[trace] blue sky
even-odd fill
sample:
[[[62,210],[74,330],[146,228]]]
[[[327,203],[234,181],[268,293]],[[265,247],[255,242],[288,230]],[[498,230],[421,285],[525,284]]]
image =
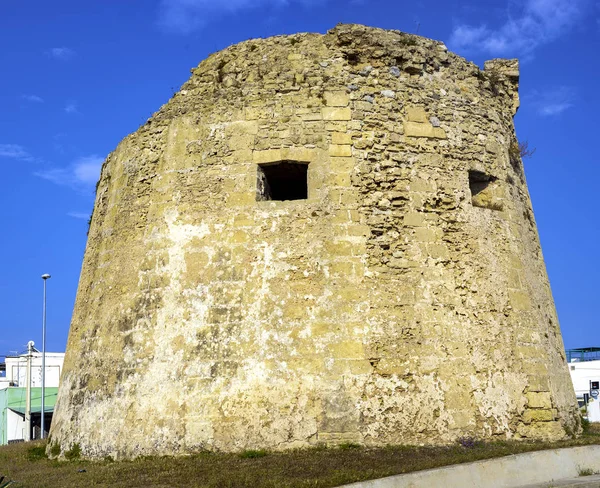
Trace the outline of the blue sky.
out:
[[[600,172],[598,150],[600,103],[600,3],[596,0],[410,0],[129,0],[26,0],[0,2],[0,168],[5,176],[0,180],[0,255],[4,258],[0,275],[0,355],[23,350],[30,339],[41,345],[42,273],[53,274],[48,283],[48,350],[64,351],[86,239],[87,222],[93,203],[94,189],[102,160],[127,134],[133,132],[187,80],[191,70],[210,53],[247,39],[289,33],[326,31],[339,22],[351,22],[414,33],[444,41],[450,49],[479,64],[496,56],[521,58],[521,108],[516,117],[517,137],[538,150],[524,164],[566,347],[600,345],[597,304],[600,286],[599,223],[598,209]]]

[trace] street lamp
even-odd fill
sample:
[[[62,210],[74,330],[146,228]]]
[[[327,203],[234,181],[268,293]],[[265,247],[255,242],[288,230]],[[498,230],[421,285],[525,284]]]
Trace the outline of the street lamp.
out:
[[[43,440],[45,437],[45,361],[46,339],[46,283],[49,278],[51,278],[51,274],[44,274],[40,277],[43,279],[43,296],[42,339],[42,379],[41,402],[41,436]]]

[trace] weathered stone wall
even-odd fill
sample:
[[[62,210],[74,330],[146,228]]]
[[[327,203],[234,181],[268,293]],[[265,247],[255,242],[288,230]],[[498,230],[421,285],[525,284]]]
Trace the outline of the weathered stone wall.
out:
[[[57,409],[50,440],[65,450],[77,442],[87,457],[127,457],[152,453],[181,453],[201,449],[285,448],[351,441],[373,446],[391,443],[446,443],[463,436],[483,438],[560,438],[578,431],[575,400],[564,357],[563,346],[515,138],[513,116],[518,106],[518,63],[512,59],[487,62],[485,71],[446,50],[444,44],[415,36],[354,25],[340,25],[325,35],[303,34],[243,42],[209,57],[193,70],[191,79],[152,119],[120,144],[103,165],[71,329]],[[308,199],[291,201],[257,201],[257,165],[282,160],[308,162]]]

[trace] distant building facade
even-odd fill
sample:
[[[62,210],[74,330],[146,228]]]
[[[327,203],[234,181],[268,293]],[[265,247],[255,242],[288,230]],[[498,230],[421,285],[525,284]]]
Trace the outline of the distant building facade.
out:
[[[587,406],[587,411],[588,419],[593,422],[600,422],[600,347],[587,347],[589,348],[571,349],[567,350],[567,359],[569,363],[569,370],[578,402],[581,407]]]
[[[27,436],[25,418],[27,383],[27,354],[6,357],[5,361],[0,370],[0,433],[0,445],[25,440]],[[46,353],[45,363],[45,430],[49,431],[53,415],[64,358],[64,353]],[[31,407],[32,427],[31,438],[41,438],[42,355],[36,351],[32,354],[31,377]]]

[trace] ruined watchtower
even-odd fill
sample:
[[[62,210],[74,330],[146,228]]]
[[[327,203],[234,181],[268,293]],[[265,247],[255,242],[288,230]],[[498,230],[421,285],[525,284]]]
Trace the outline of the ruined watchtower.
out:
[[[483,70],[448,51],[442,43],[407,34],[355,25],[340,25],[326,34],[302,34],[247,41],[210,56],[192,71],[192,78],[144,126],[121,142],[102,168],[72,323],[51,442],[64,450],[77,443],[87,457],[189,452],[200,449],[232,451],[247,448],[285,448],[352,441],[367,445],[395,443],[446,443],[467,435],[482,438],[560,438],[577,430],[575,397],[566,368],[562,341],[524,177],[512,120],[518,106],[518,66],[515,60],[490,60]]]

